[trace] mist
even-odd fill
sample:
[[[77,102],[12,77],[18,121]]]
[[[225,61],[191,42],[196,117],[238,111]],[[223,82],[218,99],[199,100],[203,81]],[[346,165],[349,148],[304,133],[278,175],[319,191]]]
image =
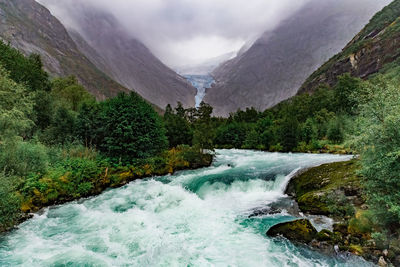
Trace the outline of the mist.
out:
[[[196,64],[229,53],[238,51],[244,45],[252,42],[265,31],[271,30],[286,18],[303,6],[308,0],[206,0],[69,0],[36,0],[45,6],[60,20],[68,27],[75,29],[79,32],[79,27],[74,20],[73,14],[83,5],[109,12],[115,16],[131,36],[141,41],[158,57],[169,66],[176,67],[191,64]]]

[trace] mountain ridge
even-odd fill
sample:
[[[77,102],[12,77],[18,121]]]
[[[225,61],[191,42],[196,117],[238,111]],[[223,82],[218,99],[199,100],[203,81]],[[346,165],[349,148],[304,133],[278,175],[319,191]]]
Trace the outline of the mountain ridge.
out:
[[[120,92],[127,92],[127,89],[114,81],[95,67],[78,49],[76,45],[62,24],[43,6],[33,0],[20,0],[14,1],[0,0],[0,16],[1,20],[0,29],[0,38],[27,55],[33,53],[41,55],[45,68],[52,76],[60,76],[75,75],[78,79],[88,90],[99,99],[104,99],[108,97],[114,96]],[[87,79],[87,77],[92,77],[92,79]]]
[[[69,23],[65,24],[68,31],[77,44],[79,49],[87,57],[102,71],[124,86],[137,92],[143,97],[160,107],[164,108],[168,104],[175,105],[178,101],[187,107],[193,107],[195,101],[196,89],[185,79],[163,63],[139,40],[131,36],[128,32],[119,22],[113,14],[86,3],[76,3],[72,6],[67,3],[64,5],[60,4],[60,7],[65,7],[64,11],[67,15]],[[89,46],[93,48],[90,52]]]
[[[385,72],[388,65],[387,71],[393,68],[389,64],[399,65],[398,59],[400,56],[400,50],[397,48],[400,43],[400,0],[395,0],[381,11],[376,14],[370,21],[341,51],[326,62],[305,81],[299,90],[298,94],[314,92],[321,85],[326,84],[330,86],[334,86],[338,80],[337,77],[343,74],[348,73],[355,77],[366,79],[379,72]]]
[[[345,45],[367,22],[383,6],[383,2],[377,3],[371,1],[367,2],[359,0],[350,2],[342,0],[339,2],[331,0],[327,1],[311,1],[294,15],[280,24],[275,30],[264,33],[247,51],[235,58],[219,66],[213,73],[217,85],[208,91],[204,100],[214,106],[216,115],[225,116],[239,108],[254,107],[261,110],[271,107],[296,94],[298,89],[310,74],[333,55],[342,49]],[[360,8],[356,9],[351,8],[356,4],[360,4]]]

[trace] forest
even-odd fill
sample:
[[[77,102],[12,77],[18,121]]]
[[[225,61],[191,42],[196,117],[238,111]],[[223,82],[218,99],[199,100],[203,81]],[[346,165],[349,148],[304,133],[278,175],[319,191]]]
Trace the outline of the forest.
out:
[[[27,218],[29,212],[34,212],[46,206],[97,194],[109,187],[116,187],[138,178],[171,173],[177,170],[207,166],[211,163],[212,155],[203,153],[196,141],[193,148],[183,144],[169,149],[163,119],[152,106],[135,93],[120,95],[102,102],[96,101],[74,77],[52,78],[44,71],[40,57],[36,55],[26,57],[17,50],[6,44],[0,42],[0,231],[9,229],[19,222]],[[201,122],[212,114],[200,114],[195,120]]]

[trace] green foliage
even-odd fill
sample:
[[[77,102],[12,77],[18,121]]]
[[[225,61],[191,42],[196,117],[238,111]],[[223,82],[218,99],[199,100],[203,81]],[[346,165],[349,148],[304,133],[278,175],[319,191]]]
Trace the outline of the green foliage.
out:
[[[43,65],[39,56],[40,55],[33,54],[27,58],[21,53],[17,50],[6,44],[0,40],[0,63],[10,74],[10,78],[16,82],[24,85],[32,91],[43,90],[49,91],[50,86],[48,78],[48,74],[43,70]]]
[[[353,78],[350,74],[344,74],[338,78],[338,82],[334,88],[334,92],[335,92],[334,96],[337,103],[336,105],[339,111],[343,112],[347,114],[354,114],[357,109],[357,102],[353,95],[355,93],[359,92],[362,84],[361,80],[357,78]]]
[[[289,152],[287,151],[292,151],[297,145],[298,140],[299,124],[295,115],[289,111],[288,112],[282,120],[280,124],[279,135],[280,144],[283,146],[283,150]]]
[[[300,127],[300,139],[306,143],[308,143],[312,141],[312,140],[316,140],[318,137],[318,127],[316,121],[312,118],[308,118]]]
[[[202,149],[213,149],[214,147],[215,132],[214,128],[211,123],[211,115],[214,109],[209,105],[203,102],[202,102],[199,107],[197,111],[197,118],[194,124],[193,145]]]
[[[6,230],[23,218],[20,211],[26,212],[35,211],[45,206],[98,193],[110,186],[118,186],[135,179],[155,175],[162,175],[183,169],[209,166],[213,156],[204,154],[198,147],[194,148],[179,145],[192,143],[194,128],[203,138],[213,132],[212,127],[219,121],[211,119],[212,107],[203,103],[200,109],[192,110],[192,118],[196,125],[190,125],[187,111],[179,104],[175,111],[168,115],[167,123],[171,144],[179,147],[165,152],[167,141],[162,120],[149,104],[136,94],[124,95],[98,103],[78,82],[75,77],[57,78],[50,83],[38,56],[25,57],[16,50],[0,42],[0,231]],[[212,135],[200,142],[212,140]],[[132,162],[136,165],[126,165]]]
[[[76,120],[75,134],[82,142],[84,144],[88,147],[95,147],[101,144],[102,140],[104,139],[104,135],[102,119],[100,115],[101,109],[101,104],[94,102],[83,103],[79,113]]]
[[[165,130],[161,119],[149,104],[136,94],[132,93],[130,95],[120,94],[115,98],[107,100],[101,104],[101,118],[103,125],[102,131],[103,141],[98,145],[99,149],[111,157],[118,160],[128,161],[135,158],[144,158],[153,156],[159,153],[165,149],[167,145],[167,140],[165,134]]]
[[[52,81],[52,89],[51,93],[54,99],[58,105],[70,110],[77,112],[82,104],[86,102],[93,102],[95,101],[94,97],[89,94],[82,85],[79,84],[75,76],[70,76],[66,78],[58,78]]]
[[[0,170],[4,172],[9,175],[16,175],[22,177],[27,175],[32,172],[39,173],[43,173],[47,170],[48,162],[49,161],[46,148],[42,145],[38,143],[31,143],[20,141],[11,140],[7,140],[0,144]]]
[[[35,92],[35,93],[33,97],[33,111],[35,115],[34,118],[34,122],[36,126],[37,130],[41,131],[47,129],[45,128],[49,127],[52,121],[53,114],[54,108],[53,98],[52,97],[48,92],[42,90]]]
[[[55,113],[51,123],[49,127],[44,131],[42,138],[47,144],[57,145],[58,144],[64,145],[73,141],[75,138],[74,134],[75,130],[76,118],[76,114],[69,110],[64,107],[58,107]]]
[[[245,112],[239,109],[237,112],[230,115],[230,119],[237,122],[256,123],[259,118],[259,113],[256,109],[252,107],[253,108],[246,108]]]
[[[344,133],[343,126],[340,120],[336,118],[332,120],[331,120],[328,125],[327,136],[328,139],[336,143],[342,143],[344,140]]]
[[[166,111],[164,115],[164,122],[166,130],[166,135],[168,139],[170,148],[185,144],[192,145],[193,133],[189,123],[185,117],[185,110],[180,102],[175,110],[175,113],[172,109],[170,105],[167,106]]]
[[[252,129],[247,135],[243,145],[244,148],[255,149],[256,149],[262,146],[261,144],[260,146],[260,138],[261,138],[258,132],[254,129]]]
[[[26,90],[26,88],[9,79],[8,73],[0,66],[0,141],[7,136],[17,136],[24,137],[28,135],[34,125],[32,120],[33,114],[33,105],[32,94]]]
[[[400,188],[400,103],[400,92],[397,82],[392,82],[389,80],[384,83],[380,80],[373,81],[369,89],[369,98],[367,97],[361,107],[361,113],[357,121],[358,130],[353,137],[353,141],[361,154],[362,164],[363,165],[362,172],[365,178],[365,186],[369,197],[369,201],[380,223],[381,223],[390,229],[399,225],[400,217],[400,192],[395,188]]]
[[[233,122],[234,123],[229,123],[222,125],[218,128],[217,127],[216,134],[215,143],[224,147],[230,147],[241,148],[243,145],[246,139],[247,132],[249,127],[245,123]]]
[[[376,34],[394,21],[399,17],[400,11],[400,0],[396,0],[384,8],[373,17],[368,24],[363,30],[361,35],[360,35],[358,39],[360,40],[364,38],[368,35],[372,33]]]
[[[17,195],[15,190],[18,183],[19,182],[17,177],[7,175],[4,173],[0,172],[0,231],[3,231],[13,226],[17,221],[20,216],[20,199]]]

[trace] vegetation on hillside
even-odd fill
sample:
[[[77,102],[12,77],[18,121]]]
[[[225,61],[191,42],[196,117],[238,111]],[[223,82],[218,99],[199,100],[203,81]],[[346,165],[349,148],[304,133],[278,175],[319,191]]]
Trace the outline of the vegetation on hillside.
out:
[[[119,186],[138,178],[171,173],[177,170],[210,165],[212,159],[211,155],[202,153],[201,144],[193,148],[182,145],[173,145],[169,151],[163,120],[150,105],[135,93],[129,95],[121,94],[114,98],[98,103],[77,81],[75,77],[67,77],[50,80],[48,74],[44,71],[39,57],[35,55],[27,57],[9,46],[0,42],[0,231],[8,229],[26,217],[26,213],[34,211],[49,205],[99,193],[108,187]]]
[[[268,151],[354,153],[359,154],[360,167],[349,167],[349,176],[354,178],[347,181],[349,186],[355,181],[359,182],[357,188],[362,190],[368,209],[368,220],[364,220],[359,214],[342,199],[333,194],[323,201],[312,198],[316,194],[310,193],[300,197],[298,202],[304,211],[316,211],[338,217],[359,216],[351,222],[353,228],[362,227],[370,229],[368,239],[381,243],[382,251],[391,247],[390,240],[397,240],[400,236],[400,195],[398,191],[400,186],[400,68],[394,63],[386,66],[385,70],[372,76],[366,82],[347,73],[337,77],[337,82],[334,86],[322,85],[313,94],[300,94],[270,109],[260,112],[251,108],[231,114],[229,118],[210,118],[200,124],[193,109],[169,111],[165,119],[167,125],[172,125],[175,132],[182,133],[182,138],[173,142],[189,144],[186,140],[196,140],[184,137],[196,129],[207,141],[207,146],[219,148],[234,148],[259,149]],[[176,137],[173,131],[167,131],[167,136],[170,140]],[[330,201],[322,208],[313,206]],[[208,105],[203,103],[203,108]],[[338,177],[343,177],[338,173]]]
[[[396,45],[400,37],[400,23],[399,19],[400,13],[400,0],[395,0],[376,14],[358,35],[340,52],[334,56],[324,64],[307,79],[302,86],[299,93],[312,92],[322,83],[329,83],[331,86],[337,82],[337,76],[345,73],[350,72],[355,76],[365,79],[372,77],[376,72],[384,73],[392,68],[400,66],[399,61],[400,51]]]

